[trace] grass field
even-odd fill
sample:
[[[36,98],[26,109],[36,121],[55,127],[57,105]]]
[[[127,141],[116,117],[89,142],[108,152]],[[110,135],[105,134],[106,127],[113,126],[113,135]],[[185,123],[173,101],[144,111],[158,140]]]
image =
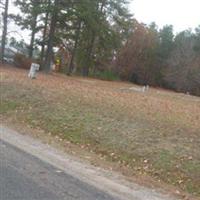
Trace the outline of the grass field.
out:
[[[159,89],[150,88],[150,90],[144,93],[127,89],[134,86],[133,84],[120,82],[111,82],[75,77],[67,77],[63,75],[53,74],[45,75],[40,73],[37,79],[32,80],[27,78],[27,71],[1,66],[1,83],[0,92],[1,96],[0,113],[2,119],[8,117],[22,124],[29,124],[32,128],[39,127],[47,133],[58,136],[64,140],[68,140],[73,143],[87,146],[98,154],[102,154],[114,162],[130,167],[135,174],[145,174],[149,175],[155,179],[174,186],[195,196],[200,198],[200,98]]]

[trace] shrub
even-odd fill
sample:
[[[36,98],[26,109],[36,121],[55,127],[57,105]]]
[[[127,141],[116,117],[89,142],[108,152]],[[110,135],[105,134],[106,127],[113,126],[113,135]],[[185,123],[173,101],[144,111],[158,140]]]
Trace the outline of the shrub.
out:
[[[30,69],[30,68],[32,61],[31,59],[26,57],[25,55],[17,53],[18,54],[15,54],[14,58],[14,62],[15,66],[19,67],[20,68],[26,69]]]
[[[107,71],[96,72],[95,77],[103,80],[114,81],[115,80],[119,80],[119,76],[115,73],[111,71],[105,70]]]

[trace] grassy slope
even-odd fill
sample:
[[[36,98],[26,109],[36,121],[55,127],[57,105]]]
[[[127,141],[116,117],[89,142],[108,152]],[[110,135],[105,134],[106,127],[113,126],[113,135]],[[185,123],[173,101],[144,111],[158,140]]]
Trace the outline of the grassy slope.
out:
[[[131,167],[136,174],[148,174],[164,182],[175,185],[180,188],[197,196],[200,196],[200,98],[160,90],[152,89],[146,93],[142,93],[120,89],[133,86],[127,83],[99,81],[94,79],[72,78],[67,78],[61,75],[49,75],[47,76],[40,74],[36,80],[28,80],[26,71],[9,68],[1,68],[1,85],[0,89],[1,97],[0,112],[1,116],[12,116],[13,119],[21,123],[25,123],[35,127],[40,127],[49,133],[50,132],[72,142],[88,146],[92,149],[99,153],[107,155],[111,160],[122,163]]]

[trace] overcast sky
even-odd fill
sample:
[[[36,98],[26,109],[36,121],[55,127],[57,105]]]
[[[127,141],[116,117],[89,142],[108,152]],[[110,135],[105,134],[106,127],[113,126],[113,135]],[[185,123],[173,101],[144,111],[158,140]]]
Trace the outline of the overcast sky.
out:
[[[174,28],[175,32],[179,32],[186,29],[190,28],[194,28],[200,25],[200,0],[131,0],[130,9],[133,14],[138,21],[143,23],[148,24],[155,21],[159,28],[167,24],[170,24],[174,26]],[[20,33],[23,37],[27,39],[28,37],[28,32],[26,31],[20,31]],[[11,4],[9,11],[11,13],[15,13],[17,12],[16,8],[12,5]],[[16,26],[10,25],[9,30],[10,31],[16,30]],[[15,38],[20,38],[17,34],[11,35],[17,37]]]
[[[197,27],[200,23],[200,0],[132,0],[131,6],[131,10],[134,14],[135,18],[140,22],[144,22],[144,23],[148,24],[154,21],[161,28],[163,25],[170,24],[174,26],[175,33],[186,29],[191,28]]]

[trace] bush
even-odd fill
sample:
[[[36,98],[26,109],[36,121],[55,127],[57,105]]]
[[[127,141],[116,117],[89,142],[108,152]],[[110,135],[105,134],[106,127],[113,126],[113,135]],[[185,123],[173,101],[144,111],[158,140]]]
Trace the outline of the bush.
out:
[[[21,54],[15,54],[14,58],[14,62],[15,66],[19,67],[20,68],[26,69],[30,69],[31,63],[32,63],[32,59],[26,57],[25,55]]]
[[[115,80],[119,80],[119,76],[115,73],[111,71],[100,71],[102,72],[97,72],[95,75],[95,77],[103,80],[114,81]]]

